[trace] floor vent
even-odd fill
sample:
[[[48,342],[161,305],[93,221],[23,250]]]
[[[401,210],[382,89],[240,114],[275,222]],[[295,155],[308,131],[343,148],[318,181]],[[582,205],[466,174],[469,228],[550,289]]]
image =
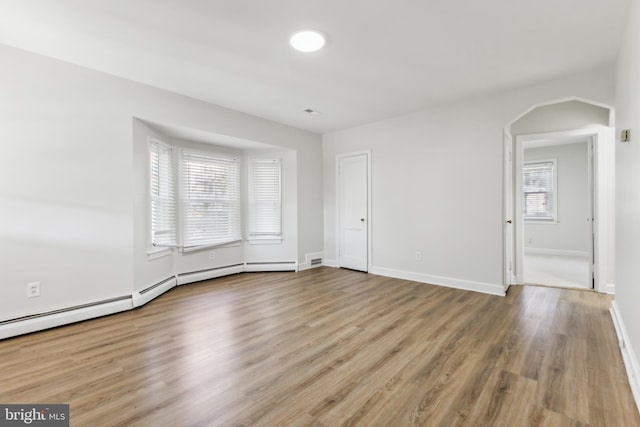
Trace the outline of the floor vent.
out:
[[[314,266],[321,265],[322,263],[322,258],[315,258],[310,260],[310,266]]]

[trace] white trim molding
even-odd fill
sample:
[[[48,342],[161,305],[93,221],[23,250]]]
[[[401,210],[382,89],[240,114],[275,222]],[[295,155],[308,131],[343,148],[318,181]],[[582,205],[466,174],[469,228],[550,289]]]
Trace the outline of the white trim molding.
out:
[[[370,273],[388,277],[414,281],[424,283],[453,288],[472,291],[499,296],[506,296],[505,286],[498,284],[492,284],[453,278],[432,275],[420,273],[398,270],[374,266],[371,268]]]
[[[629,384],[637,407],[640,412],[640,365],[629,340],[626,327],[621,316],[617,302],[613,300],[610,310],[611,315],[617,336],[618,336],[619,344],[627,374]]]
[[[338,268],[338,261],[336,260],[323,259],[323,265],[328,267],[337,268]]]
[[[322,266],[324,262],[324,252],[314,252],[305,254],[305,262],[298,265],[298,271],[301,271]]]
[[[133,309],[131,296],[121,297],[91,304],[63,309],[17,319],[0,323],[0,339],[7,338],[78,322]]]
[[[564,250],[541,248],[525,247],[525,253],[532,254],[548,255],[559,256],[569,256],[582,257],[589,258],[589,253],[585,251]]]

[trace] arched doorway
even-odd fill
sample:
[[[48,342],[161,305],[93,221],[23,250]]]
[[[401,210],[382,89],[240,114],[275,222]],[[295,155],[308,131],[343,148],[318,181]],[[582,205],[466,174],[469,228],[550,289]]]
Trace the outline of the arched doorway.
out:
[[[525,148],[584,143],[585,159],[592,155],[592,166],[588,176],[593,177],[590,183],[584,182],[585,193],[588,187],[590,213],[581,212],[583,224],[571,226],[592,234],[580,236],[582,244],[579,248],[556,250],[556,255],[574,253],[588,253],[589,263],[589,287],[601,292],[613,293],[613,216],[614,142],[614,109],[609,106],[576,98],[570,98],[537,105],[532,107],[509,123],[504,129],[504,278],[506,286],[525,283],[525,249],[532,239],[525,234],[526,227],[544,229],[547,236],[552,236],[557,240],[567,240],[566,231],[569,220],[566,207],[575,201],[568,199],[570,191],[564,186],[564,199],[557,202],[551,200],[551,189],[548,194],[541,191],[528,193],[529,211],[525,209],[524,201],[523,174],[525,159]],[[542,212],[543,220],[538,222],[531,214],[560,206],[564,206],[561,216],[556,216],[561,212]],[[546,164],[546,173],[553,168],[554,160],[549,155],[547,161],[535,164],[541,171]],[[563,167],[567,168],[565,161]]]

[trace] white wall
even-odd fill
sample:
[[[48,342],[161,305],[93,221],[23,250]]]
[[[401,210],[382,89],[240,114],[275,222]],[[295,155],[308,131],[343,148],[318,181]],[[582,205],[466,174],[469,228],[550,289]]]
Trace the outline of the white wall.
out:
[[[640,356],[640,284],[640,102],[640,2],[633,0],[630,5],[623,44],[618,57],[616,79],[616,125],[618,132],[623,129],[631,129],[632,138],[630,143],[616,143],[616,294],[615,302],[619,308],[621,317],[626,325],[628,334],[627,351],[631,349],[635,350],[635,365],[638,370],[638,356]],[[636,378],[636,401],[640,406],[640,378]]]
[[[575,96],[613,105],[612,69],[604,68],[564,78],[484,97],[480,97],[399,117],[323,135],[325,208],[325,254],[327,261],[336,260],[335,155],[368,149],[372,149],[372,264],[376,272],[493,291],[502,288],[502,223],[503,127],[536,104]],[[423,260],[415,261],[414,251],[421,251]]]
[[[525,221],[524,231],[525,237],[525,249],[535,249],[539,251],[567,251],[580,255],[588,256],[590,248],[590,224],[587,220],[590,211],[589,203],[588,151],[586,142],[524,149],[524,161],[556,159],[557,173],[557,222],[549,223],[542,221]]]
[[[134,273],[134,218],[140,207],[140,193],[133,183],[140,171],[134,164],[133,132],[133,117],[280,146],[297,152],[298,214],[298,260],[303,261],[306,253],[323,251],[321,137],[314,134],[154,88],[12,48],[0,46],[0,199],[0,321],[131,294],[138,278]],[[42,297],[26,299],[26,282],[42,281]],[[156,277],[145,276],[148,281]]]
[[[572,100],[543,106],[536,108],[512,124],[510,132],[514,135],[553,132],[571,130],[597,125],[610,126],[609,113],[609,109],[578,101]]]

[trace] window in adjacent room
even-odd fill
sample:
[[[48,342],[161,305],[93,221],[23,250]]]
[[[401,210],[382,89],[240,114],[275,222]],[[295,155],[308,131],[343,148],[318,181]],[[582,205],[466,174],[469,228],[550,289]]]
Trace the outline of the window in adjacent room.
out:
[[[556,179],[557,175],[556,168],[556,161],[555,160],[533,161],[528,161],[523,164],[523,204],[524,220],[530,220],[557,221],[557,202]]]
[[[234,242],[242,240],[241,223],[240,177],[239,159],[215,154],[182,149],[180,153],[180,190],[181,204],[180,215],[182,246],[184,250],[207,246],[211,246]]]
[[[281,200],[281,161],[277,159],[250,159],[249,164],[249,221],[248,232],[250,240],[278,240],[282,238],[282,222],[281,215],[282,211]]]

